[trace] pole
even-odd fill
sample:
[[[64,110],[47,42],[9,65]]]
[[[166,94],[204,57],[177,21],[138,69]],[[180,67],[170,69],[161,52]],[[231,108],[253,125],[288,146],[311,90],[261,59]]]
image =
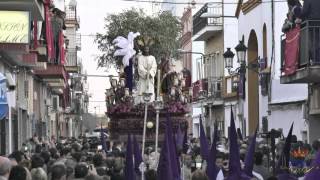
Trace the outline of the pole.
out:
[[[157,155],[158,152],[158,142],[159,128],[159,115],[160,111],[158,108],[156,111],[156,135],[155,139],[156,137],[155,144],[155,151]]]
[[[155,150],[157,156],[158,150],[158,144],[159,128],[159,116],[160,110],[158,107],[156,110],[156,130],[155,145]],[[161,71],[162,70],[158,69],[157,87],[157,101],[155,102],[159,103],[160,101],[160,96],[161,80]]]
[[[143,126],[143,135],[142,150],[142,158],[144,155],[145,146],[146,134],[146,127],[147,115],[148,105],[146,101],[145,108],[144,123],[143,124],[144,128]]]
[[[206,122],[203,109],[203,100],[201,100],[201,116],[203,119],[202,120],[202,124],[204,128],[205,133],[206,131]]]
[[[11,154],[12,152],[12,121],[11,108],[9,103],[9,110],[8,114],[9,112],[9,116],[8,127],[9,125],[8,129],[9,127],[8,134],[8,140],[9,138],[8,143],[8,153]]]
[[[212,122],[212,104],[210,104],[212,103],[208,104],[209,110],[209,120],[211,124]],[[212,133],[213,132],[210,132],[211,142],[213,140]],[[215,125],[215,122],[214,123]],[[210,131],[211,131],[211,130],[210,129]]]
[[[146,133],[146,126],[147,116],[148,106],[148,102],[145,102],[145,109],[144,122],[143,127],[144,125],[143,130],[143,135],[142,150],[142,159],[144,156],[145,147]],[[141,170],[141,176],[142,180],[144,180],[144,167],[142,167]]]

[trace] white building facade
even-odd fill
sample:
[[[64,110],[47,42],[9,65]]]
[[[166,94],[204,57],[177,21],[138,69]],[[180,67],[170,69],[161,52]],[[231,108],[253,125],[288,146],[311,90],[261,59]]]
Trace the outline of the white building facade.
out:
[[[247,65],[257,60],[264,58],[267,65],[265,69],[261,70],[257,73],[247,69],[246,74],[245,93],[245,97],[239,105],[239,115],[242,116],[242,121],[246,128],[246,135],[253,133],[258,124],[260,132],[273,129],[282,129],[285,136],[288,132],[292,123],[294,123],[293,133],[300,140],[308,140],[307,130],[308,128],[304,110],[306,101],[308,96],[308,90],[307,85],[294,84],[288,85],[280,84],[281,66],[281,43],[280,38],[282,34],[281,29],[288,10],[287,2],[275,2],[263,0],[258,2],[251,0],[239,0],[236,15],[238,18],[239,29],[238,36],[239,41],[243,38],[245,44],[248,48],[246,61]],[[261,79],[262,73],[268,79]]]

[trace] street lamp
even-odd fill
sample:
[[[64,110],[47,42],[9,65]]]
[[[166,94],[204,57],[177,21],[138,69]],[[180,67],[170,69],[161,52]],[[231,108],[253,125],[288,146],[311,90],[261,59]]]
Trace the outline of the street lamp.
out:
[[[253,71],[257,73],[260,73],[258,72],[259,62],[260,58],[258,56],[257,60],[249,63],[248,64],[247,66],[246,62],[246,58],[247,48],[244,44],[244,40],[241,40],[237,46],[235,48],[237,55],[237,62],[240,63],[240,67],[233,71],[231,70],[233,67],[233,60],[234,54],[231,50],[231,48],[227,48],[227,50],[223,55],[225,62],[225,67],[230,75],[234,75],[244,73],[246,73],[246,69],[248,69]]]
[[[237,51],[238,63],[244,64],[242,63],[245,63],[246,59],[246,54],[247,48],[244,44],[243,40],[238,42],[240,43],[235,47],[236,53]]]
[[[232,67],[233,69],[233,59],[235,54],[231,51],[231,48],[227,48],[227,51],[223,54],[225,62],[225,66],[229,71]]]

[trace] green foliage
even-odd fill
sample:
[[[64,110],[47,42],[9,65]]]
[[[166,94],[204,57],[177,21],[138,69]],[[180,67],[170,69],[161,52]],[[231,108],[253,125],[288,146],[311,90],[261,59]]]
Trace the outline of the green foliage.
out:
[[[128,37],[127,36],[129,32],[140,32],[141,36],[136,39],[135,46],[136,50],[138,50],[137,39],[144,37],[150,37],[155,41],[154,45],[150,47],[151,54],[155,56],[158,62],[162,60],[170,57],[179,47],[182,27],[180,21],[169,12],[164,12],[156,16],[148,16],[141,10],[133,9],[129,9],[131,10],[126,10],[119,14],[114,14],[108,15],[105,19],[105,28],[106,32],[103,34],[97,34],[95,40],[98,45],[99,50],[101,50],[103,54],[98,57],[98,66],[101,67],[115,65],[118,67],[121,65],[121,57],[113,57],[113,54],[116,48],[112,45],[112,41],[118,36]]]

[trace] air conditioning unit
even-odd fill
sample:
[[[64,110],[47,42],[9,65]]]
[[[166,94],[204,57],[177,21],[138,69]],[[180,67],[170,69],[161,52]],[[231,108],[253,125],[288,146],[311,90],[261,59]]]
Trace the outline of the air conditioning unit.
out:
[[[52,103],[50,98],[46,98],[44,101],[46,106],[51,106],[52,104]]]
[[[11,73],[9,72],[5,73],[5,74],[7,81],[9,91],[14,91],[16,87],[16,83]]]

